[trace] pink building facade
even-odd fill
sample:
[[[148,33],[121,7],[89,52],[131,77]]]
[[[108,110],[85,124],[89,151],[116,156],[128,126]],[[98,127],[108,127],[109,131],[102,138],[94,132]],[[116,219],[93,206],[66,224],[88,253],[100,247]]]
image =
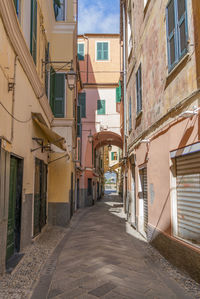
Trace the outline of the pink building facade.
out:
[[[104,158],[104,145],[111,144],[121,145],[120,126],[120,101],[116,99],[116,90],[119,86],[120,72],[120,46],[119,35],[115,34],[87,34],[78,36],[78,55],[83,88],[79,95],[78,103],[79,105],[78,109],[80,113],[80,159],[81,163],[79,169],[77,181],[79,191],[78,200],[78,206],[82,207],[91,205],[102,196],[103,192]],[[92,143],[88,138],[92,134]]]

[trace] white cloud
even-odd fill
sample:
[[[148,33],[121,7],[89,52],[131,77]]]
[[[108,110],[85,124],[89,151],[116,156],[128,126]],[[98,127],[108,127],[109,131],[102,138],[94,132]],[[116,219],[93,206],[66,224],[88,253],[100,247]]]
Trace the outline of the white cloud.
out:
[[[103,6],[103,1],[97,0],[92,3],[87,0],[79,0],[79,25],[78,23],[79,30],[79,34],[88,33],[119,33],[119,13],[115,12],[112,11],[112,7],[110,7],[110,11],[108,6],[108,4],[106,8],[106,2]]]

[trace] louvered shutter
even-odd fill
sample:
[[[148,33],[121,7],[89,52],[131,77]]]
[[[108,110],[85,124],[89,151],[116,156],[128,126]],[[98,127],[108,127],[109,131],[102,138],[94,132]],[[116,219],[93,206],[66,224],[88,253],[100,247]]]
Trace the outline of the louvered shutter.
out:
[[[31,0],[31,39],[30,37],[31,43],[30,48],[31,54],[36,65],[37,53],[37,1],[35,0]]]
[[[105,100],[98,100],[97,103],[97,114],[100,115],[104,115],[105,113]]]
[[[179,44],[179,56],[182,56],[187,50],[187,26],[186,9],[186,1],[184,0],[179,0],[178,2],[177,0],[178,10],[178,26]]]
[[[55,89],[54,106],[54,116],[58,118],[63,118],[64,116],[64,106],[65,96],[65,74],[61,74],[57,73],[55,75]]]
[[[166,11],[167,23],[166,21],[167,27],[167,35],[168,53],[169,67],[172,68],[176,62],[177,60],[177,49],[176,44],[177,44],[176,40],[176,36],[175,31],[176,31],[175,12],[175,4],[174,0],[171,0],[168,5]]]
[[[86,93],[79,93],[78,98],[79,105],[81,106],[81,117],[84,118],[86,117]]]
[[[81,135],[81,108],[78,104],[77,109],[77,137],[80,137]]]

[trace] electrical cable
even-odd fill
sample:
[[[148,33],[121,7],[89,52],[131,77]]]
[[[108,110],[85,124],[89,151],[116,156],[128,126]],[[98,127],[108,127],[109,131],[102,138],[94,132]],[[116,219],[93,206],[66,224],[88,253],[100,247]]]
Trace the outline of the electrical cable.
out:
[[[24,121],[22,120],[17,119],[14,115],[12,115],[2,103],[1,101],[0,104],[7,113],[16,121],[22,123],[27,123],[32,120],[32,117],[29,118],[31,119],[25,120]]]

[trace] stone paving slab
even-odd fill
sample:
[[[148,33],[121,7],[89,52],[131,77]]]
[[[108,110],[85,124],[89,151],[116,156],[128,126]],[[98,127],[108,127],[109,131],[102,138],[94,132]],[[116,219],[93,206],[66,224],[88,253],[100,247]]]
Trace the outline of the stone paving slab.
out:
[[[163,269],[160,262],[162,259],[159,253],[153,249],[149,250],[149,245],[138,233],[128,226],[125,221],[119,198],[109,196],[91,208],[87,209],[84,215],[78,223],[71,228],[71,234],[63,243],[59,253],[56,258],[56,266],[51,275],[51,282],[45,295],[41,299],[46,298],[51,299],[90,298],[114,298],[118,299],[131,298],[150,298],[154,299],[165,298],[197,298],[200,293],[200,285],[197,292],[190,291],[182,284],[177,282],[174,276],[169,277]],[[41,282],[45,278],[41,275],[31,299],[40,299],[37,294],[40,294]],[[156,254],[158,262],[154,263]],[[152,251],[154,255],[152,260]],[[198,286],[193,282],[196,287]]]

